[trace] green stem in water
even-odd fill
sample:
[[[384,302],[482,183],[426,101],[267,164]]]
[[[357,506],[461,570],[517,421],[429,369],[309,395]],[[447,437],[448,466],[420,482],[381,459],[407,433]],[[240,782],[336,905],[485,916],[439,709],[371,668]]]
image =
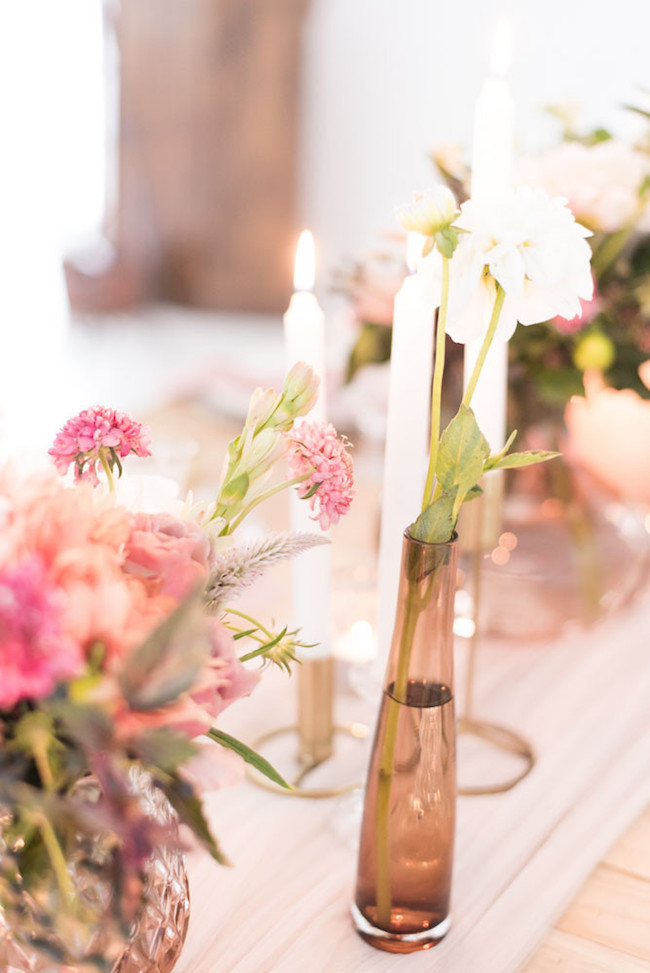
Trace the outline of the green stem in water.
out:
[[[389,833],[390,799],[394,770],[394,762],[400,707],[407,697],[410,660],[415,632],[419,616],[429,597],[437,572],[432,575],[422,596],[418,597],[416,584],[410,588],[406,608],[406,615],[401,635],[396,675],[392,694],[388,702],[387,718],[379,770],[376,812],[376,843],[377,923],[383,927],[388,927],[391,919],[392,899],[390,876],[390,850]]]
[[[106,476],[110,492],[115,492],[115,485],[113,476],[103,448],[100,447],[99,452],[99,457]]]
[[[34,822],[40,831],[61,892],[68,904],[74,902],[76,893],[72,880],[68,872],[65,858],[54,829],[44,813],[39,812],[34,815]]]
[[[222,533],[224,535],[232,534],[235,530],[249,513],[262,502],[285,489],[298,485],[305,481],[311,476],[313,471],[286,481],[281,482],[258,497],[246,506],[235,519],[233,522],[227,525]]]
[[[432,502],[440,432],[442,384],[444,371],[445,359],[446,324],[449,289],[449,260],[442,256],[442,285],[440,306],[437,319],[435,362],[432,386],[431,401],[431,434],[429,463],[423,497],[422,508],[423,512]]]
[[[495,301],[490,322],[486,333],[469,382],[462,401],[462,405],[469,408],[477,384],[487,355],[496,331],[497,326],[506,295],[504,290],[501,285],[497,282],[497,288]]]

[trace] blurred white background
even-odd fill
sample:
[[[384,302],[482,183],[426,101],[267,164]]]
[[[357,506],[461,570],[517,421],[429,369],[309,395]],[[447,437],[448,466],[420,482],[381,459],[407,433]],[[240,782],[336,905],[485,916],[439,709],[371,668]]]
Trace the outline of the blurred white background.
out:
[[[423,0],[314,0],[305,28],[301,101],[300,214],[316,236],[322,301],[327,306],[331,271],[373,244],[377,231],[393,228],[393,206],[433,180],[433,170],[426,154],[437,144],[455,141],[470,146],[475,99],[488,69],[491,30],[500,13],[513,18],[514,48],[510,79],[517,106],[517,140],[522,151],[538,147],[557,137],[557,125],[540,111],[547,103],[570,100],[581,106],[585,125],[602,124],[620,132],[634,123],[618,106],[641,99],[639,85],[650,89],[650,5],[644,0],[546,0],[542,3],[477,0],[444,4]],[[15,0],[0,7],[0,114],[3,138],[0,187],[0,277],[1,309],[0,404],[6,450],[14,447],[16,438],[36,438],[43,428],[43,402],[53,424],[84,403],[96,377],[110,373],[117,389],[144,372],[151,348],[132,338],[99,331],[96,347],[84,336],[81,355],[70,357],[69,324],[61,267],[62,251],[100,225],[104,210],[107,164],[105,74],[101,0]],[[195,339],[198,360],[205,352],[207,330],[183,330],[184,346]],[[157,347],[158,375],[165,373],[164,352],[177,356],[178,345],[169,340]]]

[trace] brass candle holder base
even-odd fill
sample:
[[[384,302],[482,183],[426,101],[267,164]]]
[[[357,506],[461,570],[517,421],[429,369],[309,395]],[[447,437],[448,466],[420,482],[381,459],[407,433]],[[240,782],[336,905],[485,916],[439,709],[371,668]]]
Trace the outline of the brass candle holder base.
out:
[[[457,722],[457,734],[473,736],[482,740],[505,752],[521,758],[523,765],[521,771],[501,781],[480,785],[462,785],[458,787],[458,794],[466,796],[471,796],[501,793],[505,792],[513,788],[529,774],[535,765],[536,759],[533,749],[525,739],[515,732],[501,725],[488,722],[462,717]]]
[[[513,788],[529,774],[535,765],[536,760],[533,748],[522,736],[506,727],[472,717],[477,654],[480,640],[479,610],[481,595],[481,568],[484,550],[494,546],[501,529],[501,513],[504,485],[503,471],[494,471],[485,477],[483,482],[484,494],[463,510],[465,533],[460,533],[468,541],[466,549],[471,553],[474,610],[473,614],[474,630],[470,640],[468,659],[465,701],[465,715],[459,717],[457,724],[457,735],[468,735],[482,740],[499,750],[520,758],[523,762],[521,771],[501,781],[493,783],[459,786],[458,793],[467,796],[503,793]]]
[[[292,771],[286,771],[281,767],[277,768],[291,786],[291,790],[280,787],[258,773],[251,767],[247,766],[247,776],[252,783],[264,789],[284,796],[313,799],[320,799],[340,796],[363,786],[363,777],[354,775],[352,779],[323,786],[310,786],[304,781],[312,772],[327,765],[327,769],[339,777],[335,749],[329,757],[311,762],[299,761]],[[289,737],[301,745],[300,729],[297,724],[278,727],[268,731],[253,741],[252,747],[261,753],[266,743],[284,737]],[[335,734],[342,734],[361,742],[366,741],[369,731],[368,727],[361,723],[351,723],[332,726]]]
[[[298,690],[298,724],[277,727],[263,734],[252,743],[254,749],[261,751],[268,742],[288,737],[295,740],[298,746],[281,755],[281,763],[276,756],[270,760],[293,789],[289,791],[270,781],[252,768],[247,768],[248,777],[255,784],[267,790],[287,796],[317,799],[339,796],[362,786],[362,778],[355,774],[348,780],[334,745],[336,735],[344,735],[360,742],[366,739],[369,731],[367,726],[357,722],[335,725],[333,721],[334,675],[334,660],[330,657],[324,659],[306,660],[297,668]],[[321,767],[334,782],[319,786],[310,786],[304,782],[308,776]]]

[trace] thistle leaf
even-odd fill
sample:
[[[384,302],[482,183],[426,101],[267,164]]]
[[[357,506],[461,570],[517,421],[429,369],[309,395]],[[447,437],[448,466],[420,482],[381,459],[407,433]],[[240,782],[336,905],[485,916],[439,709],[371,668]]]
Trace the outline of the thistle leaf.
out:
[[[222,746],[236,753],[243,758],[245,762],[252,766],[271,781],[286,789],[291,790],[290,786],[268,761],[247,745],[222,731],[212,728],[206,735]]]

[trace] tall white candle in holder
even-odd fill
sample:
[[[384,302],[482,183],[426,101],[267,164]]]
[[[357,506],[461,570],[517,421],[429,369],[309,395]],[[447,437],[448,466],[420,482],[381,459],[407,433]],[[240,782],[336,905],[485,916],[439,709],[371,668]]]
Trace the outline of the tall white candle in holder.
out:
[[[287,367],[291,368],[296,362],[303,362],[311,366],[320,379],[318,400],[307,418],[324,422],[326,418],[325,356],[325,317],[313,291],[315,276],[315,258],[313,237],[309,231],[303,231],[299,240],[296,255],[294,277],[294,292],[284,318],[284,326]],[[316,647],[304,651],[303,659],[322,659],[331,656],[331,558],[329,546],[320,546],[301,554],[292,564],[292,628],[300,628],[300,639],[310,644],[317,643]],[[309,500],[301,500],[292,487],[290,502],[291,530],[321,534],[320,526],[310,517],[311,511]]]
[[[425,479],[430,420],[430,401],[433,359],[434,311],[430,303],[425,300],[417,276],[412,273],[405,280],[395,299],[392,337],[387,428],[384,467],[378,584],[377,647],[379,662],[384,661],[389,650],[395,614],[401,559],[403,532],[420,514]],[[414,255],[422,248],[423,238],[410,233],[406,261],[412,270],[415,266]]]
[[[471,194],[473,199],[484,200],[501,197],[511,188],[514,153],[514,102],[506,78],[512,51],[512,34],[510,22],[505,16],[497,21],[492,41],[490,76],[484,84],[476,102],[473,146]],[[505,443],[507,395],[507,344],[496,339],[489,352],[472,400],[472,406],[479,425],[488,440],[493,451],[498,451]],[[482,343],[480,339],[466,345],[464,360],[464,382],[468,383]]]

